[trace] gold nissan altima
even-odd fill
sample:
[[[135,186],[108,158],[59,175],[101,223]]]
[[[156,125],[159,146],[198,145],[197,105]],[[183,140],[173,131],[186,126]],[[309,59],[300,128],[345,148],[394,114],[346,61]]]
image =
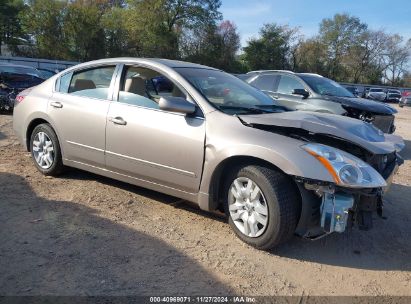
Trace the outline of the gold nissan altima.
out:
[[[402,139],[395,135],[384,134],[369,123],[347,117],[329,114],[293,111],[281,106],[262,92],[237,78],[217,69],[191,63],[159,59],[115,58],[95,61],[78,65],[59,73],[37,86],[22,92],[16,97],[13,118],[14,129],[22,145],[31,153],[34,164],[42,174],[56,176],[61,174],[65,167],[73,167],[169,194],[198,204],[201,209],[224,211],[233,230],[244,242],[261,249],[271,248],[287,240],[294,234],[313,239],[335,232],[340,233],[350,226],[371,229],[373,211],[382,212],[382,197],[402,160],[398,153],[404,146]]]

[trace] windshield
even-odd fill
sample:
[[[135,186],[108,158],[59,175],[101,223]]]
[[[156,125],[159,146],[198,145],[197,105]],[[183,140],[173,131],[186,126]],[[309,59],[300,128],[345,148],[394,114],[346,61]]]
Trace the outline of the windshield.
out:
[[[236,77],[220,71],[208,69],[196,68],[174,68],[188,81],[214,106],[225,113],[232,114],[253,114],[277,112],[287,110],[280,106],[272,99],[264,93],[253,87]]]
[[[0,66],[0,73],[4,73],[19,74],[29,75],[41,78],[41,75],[36,69],[28,67],[12,66]]]
[[[335,96],[340,97],[355,97],[351,92],[337,83],[327,78],[323,77],[308,75],[300,75],[301,78],[309,85],[312,90],[318,94],[323,95]]]
[[[370,89],[370,92],[378,92],[376,93],[380,92],[384,92],[383,91],[382,89]]]

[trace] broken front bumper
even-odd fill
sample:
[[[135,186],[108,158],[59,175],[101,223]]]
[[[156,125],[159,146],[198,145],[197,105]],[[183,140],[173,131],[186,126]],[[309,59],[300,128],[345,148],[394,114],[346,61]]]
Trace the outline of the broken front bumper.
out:
[[[357,226],[360,230],[368,230],[372,228],[372,214],[376,211],[378,215],[382,216],[383,203],[382,199],[383,195],[387,192],[392,182],[393,178],[399,167],[403,163],[403,159],[397,155],[394,162],[388,164],[384,170],[382,176],[386,179],[387,186],[383,188],[369,189],[354,189],[337,187],[332,184],[328,184],[321,182],[302,179],[297,179],[297,184],[300,190],[302,201],[302,207],[300,219],[296,229],[296,234],[307,238],[314,239],[335,232],[343,233],[347,227]]]

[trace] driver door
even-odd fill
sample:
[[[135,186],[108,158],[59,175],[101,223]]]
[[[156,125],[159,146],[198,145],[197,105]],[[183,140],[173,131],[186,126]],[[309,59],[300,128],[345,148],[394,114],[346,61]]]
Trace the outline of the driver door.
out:
[[[188,97],[180,87],[164,75],[154,70],[137,66],[124,66],[118,92],[114,94],[115,101],[111,103],[107,116],[106,139],[106,165],[107,169],[129,177],[193,193],[198,192],[201,176],[204,156],[205,124],[204,118],[197,114],[191,116],[178,113],[169,112],[159,109],[158,100],[161,96],[169,96]]]

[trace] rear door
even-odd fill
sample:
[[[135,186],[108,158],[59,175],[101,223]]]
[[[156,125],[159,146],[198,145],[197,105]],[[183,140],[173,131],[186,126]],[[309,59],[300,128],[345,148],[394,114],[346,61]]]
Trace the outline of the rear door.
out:
[[[104,148],[105,150],[105,136],[106,118],[112,94],[112,89],[114,76],[116,69],[116,65],[103,65],[79,70],[65,74],[59,79],[56,90],[53,94],[49,101],[48,109],[48,113],[52,120],[58,134],[63,151],[63,157],[66,159],[99,167],[104,167],[105,163]]]
[[[159,98],[169,96],[190,98],[182,88],[166,76],[159,72],[149,68],[129,65],[124,67],[123,75],[119,84],[119,92],[114,95],[118,102],[112,102],[107,117],[106,142],[106,165],[109,170],[138,179],[194,193],[198,192],[204,158],[205,122],[201,112],[189,115],[164,111],[159,109],[158,102]]]

